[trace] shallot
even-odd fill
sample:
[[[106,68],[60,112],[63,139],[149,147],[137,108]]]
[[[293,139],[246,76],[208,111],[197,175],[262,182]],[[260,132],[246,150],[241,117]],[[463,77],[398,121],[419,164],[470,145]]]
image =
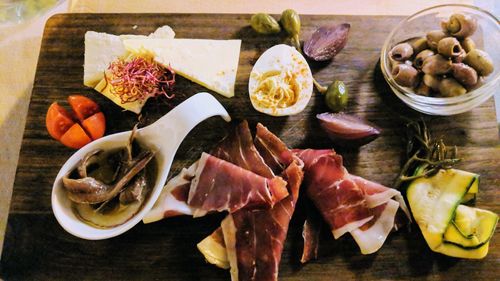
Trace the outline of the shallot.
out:
[[[324,61],[332,59],[335,56],[344,48],[347,42],[349,30],[350,30],[350,24],[346,23],[338,25],[321,26],[323,27],[318,28],[304,44],[304,53],[310,58],[316,61]]]
[[[380,134],[380,130],[368,123],[354,116],[343,113],[323,113],[316,116],[320,121],[320,124],[327,134],[329,138],[337,144],[343,146],[360,146],[368,143],[377,138]]]

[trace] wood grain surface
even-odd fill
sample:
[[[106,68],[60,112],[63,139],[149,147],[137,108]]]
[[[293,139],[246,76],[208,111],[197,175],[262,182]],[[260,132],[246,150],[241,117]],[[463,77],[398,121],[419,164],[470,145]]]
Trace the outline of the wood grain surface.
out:
[[[327,111],[321,95],[315,93],[306,109],[300,115],[278,118],[260,114],[253,109],[247,95],[247,82],[252,66],[263,51],[272,46],[286,41],[285,36],[258,36],[248,26],[250,15],[126,14],[65,14],[52,17],[46,26],[18,165],[0,271],[4,280],[230,280],[229,273],[206,263],[195,245],[218,226],[224,215],[219,214],[197,219],[179,217],[147,225],[141,223],[121,236],[103,241],[86,241],[66,233],[58,224],[51,211],[50,197],[53,181],[60,167],[73,152],[50,138],[45,128],[45,111],[54,100],[64,103],[67,95],[81,93],[98,101],[107,117],[108,134],[131,129],[137,118],[135,114],[121,111],[117,106],[82,83],[83,72],[84,34],[89,30],[120,34],[148,34],[166,23],[173,28],[179,38],[243,39],[236,85],[236,96],[230,99],[214,94],[235,120],[248,119],[252,127],[260,121],[293,148],[323,148],[332,147],[315,118],[315,114]],[[391,93],[379,70],[379,53],[385,37],[402,18],[381,16],[303,16],[303,38],[307,38],[317,26],[328,23],[350,22],[352,27],[347,47],[330,63],[311,65],[315,77],[325,85],[335,79],[346,82],[350,93],[348,111],[370,120],[384,130],[380,138],[358,150],[337,150],[344,156],[346,166],[353,173],[390,186],[403,160],[403,125],[398,116],[418,116]],[[500,278],[500,238],[497,234],[491,242],[489,255],[481,261],[450,258],[430,251],[415,225],[411,231],[404,230],[391,234],[382,249],[375,254],[363,256],[348,234],[337,241],[327,234],[321,237],[320,258],[303,266],[299,264],[303,210],[299,205],[291,224],[280,267],[280,280],[494,280]],[[443,135],[447,143],[457,145],[465,161],[458,167],[481,174],[480,190],[476,205],[500,213],[500,149],[493,99],[470,112],[451,117],[427,118],[434,135]],[[197,126],[187,137],[177,153],[170,175],[175,174],[200,156],[202,151],[207,151],[232,128],[219,118],[214,117]],[[206,89],[179,76],[175,91],[176,97],[172,102],[161,99],[149,102],[143,110],[145,125],[153,122],[187,97]]]

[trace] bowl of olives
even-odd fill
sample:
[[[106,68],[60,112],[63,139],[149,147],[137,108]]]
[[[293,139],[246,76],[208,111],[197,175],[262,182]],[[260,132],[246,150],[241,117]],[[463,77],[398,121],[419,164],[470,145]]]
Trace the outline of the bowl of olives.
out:
[[[500,77],[500,24],[498,19],[490,13],[477,7],[466,5],[450,4],[427,8],[408,17],[398,24],[389,35],[382,48],[380,63],[382,72],[386,81],[397,96],[410,107],[418,111],[432,115],[452,115],[466,112],[488,100],[498,89]]]

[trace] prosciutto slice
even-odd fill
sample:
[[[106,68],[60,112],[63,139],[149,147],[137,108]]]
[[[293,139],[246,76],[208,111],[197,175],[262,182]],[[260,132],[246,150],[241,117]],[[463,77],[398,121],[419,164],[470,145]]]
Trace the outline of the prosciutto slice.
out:
[[[373,216],[365,201],[365,193],[354,181],[350,179],[347,171],[343,165],[341,156],[331,151],[329,153],[306,150],[298,154],[304,161],[306,168],[306,176],[305,183],[307,187],[306,191],[307,195],[313,202],[323,216],[325,220],[330,226],[336,240],[344,234],[353,230],[361,226],[371,220]]]
[[[292,163],[283,173],[283,177],[287,180],[289,188],[290,195],[268,210],[241,210],[227,216],[221,224],[225,243],[227,250],[227,255],[231,269],[231,277],[233,281],[254,280],[262,281],[278,279],[278,270],[284,243],[292,215],[294,211],[300,185],[302,181],[302,169],[296,163]]]
[[[301,258],[301,263],[306,263],[312,259],[317,259],[318,253],[319,244],[319,240],[321,225],[321,221],[309,214],[304,223],[303,228],[302,235],[304,244],[303,247],[303,252]]]
[[[364,179],[364,178],[350,174],[350,178],[359,186],[364,190],[367,195],[366,199],[368,207],[372,208],[388,202],[389,199],[393,198],[399,203],[399,207],[405,214],[407,219],[411,222],[411,215],[403,197],[400,192],[392,188],[389,188],[378,183]]]
[[[275,135],[269,131],[266,127],[259,123],[258,123],[256,128],[256,136],[254,142],[255,146],[265,162],[266,166],[270,167],[275,174],[279,174],[284,171],[287,166],[295,160],[298,160],[292,151]]]
[[[314,150],[308,149],[294,151],[305,163],[305,176],[306,193],[320,212],[332,231],[335,240],[349,232],[353,237],[364,254],[369,254],[377,251],[383,244],[390,232],[394,227],[394,220],[400,203],[390,198],[399,199],[401,196],[399,192],[379,184],[354,175],[349,174],[343,165],[341,156],[337,154],[332,150]],[[310,244],[308,248],[317,246],[305,238],[305,245]]]
[[[222,233],[217,230],[198,244],[198,248],[202,251],[208,261],[222,268],[230,267],[232,280],[277,280],[278,270],[284,243],[288,229],[289,222],[294,211],[299,192],[299,188],[303,178],[302,161],[291,152],[282,141],[260,124],[258,124],[255,140],[255,145],[265,161],[266,165],[273,167],[273,173],[280,174],[286,180],[289,195],[278,203],[271,209],[244,209],[228,215],[221,224]],[[220,249],[225,247],[226,251],[222,256]]]
[[[353,237],[360,248],[362,254],[370,254],[375,252],[382,247],[388,235],[394,227],[394,224],[396,213],[399,207],[399,203],[391,198],[388,202],[378,206],[373,209],[374,218],[363,226],[350,232]]]
[[[233,132],[221,141],[210,153],[212,155],[216,157],[232,163],[244,169],[254,172],[254,173],[267,178],[273,178],[275,175],[270,167],[266,163],[262,157],[260,151],[258,151],[254,143],[247,121],[245,120],[238,125]],[[258,123],[257,130],[264,126]]]
[[[261,155],[255,146],[247,121],[243,121],[237,126],[233,132],[216,145],[210,154],[216,157],[229,162],[263,177],[271,179],[275,175],[272,170],[265,162]],[[196,162],[188,169],[183,169],[181,173],[169,180],[158,199],[151,210],[146,215],[143,220],[144,223],[149,223],[173,216],[184,215],[192,215],[197,209],[188,205],[187,200],[191,181],[194,177],[198,161]],[[206,211],[198,210],[197,214],[200,215]],[[261,124],[259,127],[265,128]]]
[[[244,169],[231,163],[205,153],[203,153],[198,163],[194,178],[192,179],[187,203],[191,207],[195,209],[192,216],[197,217],[202,216],[211,211],[222,211],[226,210],[232,213],[242,208],[271,207],[282,199],[288,195],[285,181],[280,177],[275,177],[271,179],[266,178]]]
[[[162,191],[158,199],[151,210],[144,216],[143,221],[145,223],[151,223],[165,218],[183,215],[193,215],[194,210],[195,209],[187,205],[187,201],[191,184],[191,180],[194,178],[195,170],[197,166],[197,162],[194,162],[188,169],[184,168],[182,170],[178,175],[169,180],[167,184]]]

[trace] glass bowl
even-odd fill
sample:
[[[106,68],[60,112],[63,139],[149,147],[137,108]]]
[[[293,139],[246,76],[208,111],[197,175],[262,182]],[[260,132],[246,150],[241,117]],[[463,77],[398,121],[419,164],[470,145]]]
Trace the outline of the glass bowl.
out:
[[[496,92],[500,79],[500,34],[500,24],[498,19],[490,13],[477,7],[466,5],[451,4],[431,7],[418,12],[406,18],[395,27],[389,35],[384,44],[381,51],[381,69],[385,79],[396,95],[409,106],[418,111],[431,115],[452,115],[462,113],[468,111],[484,102],[492,96]],[[477,19],[478,27],[476,31],[471,37],[475,42],[477,48],[486,51],[493,61],[495,68],[494,72],[485,77],[481,85],[463,95],[454,97],[430,97],[418,95],[414,93],[413,89],[401,86],[396,83],[391,73],[390,61],[388,54],[392,47],[401,42],[411,38],[424,36],[428,31],[441,29],[440,22],[448,19],[453,13],[461,13],[475,17]]]

